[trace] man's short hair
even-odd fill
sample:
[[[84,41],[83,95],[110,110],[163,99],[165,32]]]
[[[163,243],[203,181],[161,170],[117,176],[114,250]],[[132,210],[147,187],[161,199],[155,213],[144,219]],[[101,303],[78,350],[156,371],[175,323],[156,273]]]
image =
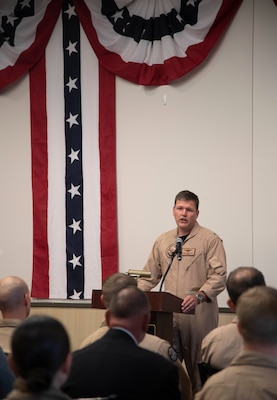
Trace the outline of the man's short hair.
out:
[[[174,205],[176,205],[176,202],[181,200],[188,201],[192,201],[195,203],[196,209],[197,211],[199,208],[199,200],[198,196],[194,193],[190,191],[186,190],[182,190],[184,191],[181,191],[175,196]]]
[[[131,317],[145,314],[150,313],[150,305],[149,300],[146,294],[141,290],[135,286],[129,286],[122,289],[112,296],[109,306],[109,310],[111,315],[118,318],[133,318]]]
[[[241,333],[244,339],[248,343],[267,345],[277,345],[277,291],[275,288],[264,286],[257,286],[248,290],[240,296],[236,310],[241,330]]]
[[[112,296],[122,289],[128,286],[137,286],[137,282],[136,279],[129,275],[122,273],[115,273],[106,278],[106,279],[103,284],[102,290],[102,294],[107,307],[109,306]]]
[[[235,306],[239,298],[242,293],[251,288],[257,286],[264,286],[266,285],[265,281],[264,276],[261,271],[260,271],[254,267],[242,266],[231,271],[227,279],[226,286],[227,291],[231,300]]]

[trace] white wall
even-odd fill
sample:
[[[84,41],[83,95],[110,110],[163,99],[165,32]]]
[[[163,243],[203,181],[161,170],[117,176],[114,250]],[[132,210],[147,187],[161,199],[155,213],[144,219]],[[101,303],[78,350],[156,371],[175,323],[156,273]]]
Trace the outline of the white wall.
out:
[[[158,87],[142,87],[117,78],[117,169],[118,203],[119,259],[120,270],[124,272],[131,268],[142,269],[155,239],[161,232],[172,229],[175,225],[172,213],[173,200],[178,190],[189,189],[198,194],[200,199],[199,223],[212,229],[222,237],[225,245],[229,270],[241,265],[254,265],[264,271],[268,283],[277,287],[275,244],[277,215],[275,200],[277,194],[275,174],[277,161],[277,124],[276,120],[277,98],[277,49],[276,45],[277,29],[277,9],[272,0],[245,0],[235,18],[220,42],[206,61],[191,73],[169,85]],[[28,78],[26,77],[0,93],[1,128],[0,133],[1,206],[0,221],[0,276],[11,274],[22,275],[30,284],[32,263],[32,227],[31,170],[29,125]],[[224,307],[227,296],[225,292],[219,297],[220,305]],[[164,95],[167,101],[164,106]]]

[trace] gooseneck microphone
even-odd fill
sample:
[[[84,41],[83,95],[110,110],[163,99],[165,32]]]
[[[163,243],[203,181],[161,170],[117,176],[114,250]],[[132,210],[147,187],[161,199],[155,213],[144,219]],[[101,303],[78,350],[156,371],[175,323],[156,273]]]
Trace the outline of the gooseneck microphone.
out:
[[[161,282],[159,288],[159,292],[161,292],[163,284],[168,273],[171,267],[174,257],[177,255],[178,260],[180,261],[182,258],[182,246],[183,242],[182,238],[178,237],[176,241],[175,251],[171,254],[171,259],[169,264],[161,280]]]
[[[176,252],[178,261],[181,261],[182,259],[182,246],[183,242],[182,238],[178,237],[176,241]]]

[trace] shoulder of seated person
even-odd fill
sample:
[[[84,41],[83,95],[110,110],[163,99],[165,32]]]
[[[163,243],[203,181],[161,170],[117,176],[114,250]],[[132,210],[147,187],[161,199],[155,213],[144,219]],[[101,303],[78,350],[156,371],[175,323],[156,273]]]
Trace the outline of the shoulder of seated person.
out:
[[[204,337],[203,342],[204,343],[211,341],[214,341],[221,340],[225,330],[226,330],[226,326],[224,325],[220,326],[215,328],[211,331]]]
[[[164,339],[154,335],[148,334],[146,334],[143,340],[140,344],[140,346],[144,348],[159,354],[165,358],[172,361],[177,361],[177,354],[169,342]]]

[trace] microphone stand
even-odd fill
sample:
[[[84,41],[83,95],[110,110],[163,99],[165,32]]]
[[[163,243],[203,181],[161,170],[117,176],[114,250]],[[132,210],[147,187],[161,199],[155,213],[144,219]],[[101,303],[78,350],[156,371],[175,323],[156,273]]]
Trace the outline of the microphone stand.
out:
[[[159,289],[159,292],[161,292],[163,284],[167,275],[172,264],[174,258],[176,254],[176,251],[174,251],[171,256],[171,259],[169,264],[165,272],[165,273],[162,278]]]

